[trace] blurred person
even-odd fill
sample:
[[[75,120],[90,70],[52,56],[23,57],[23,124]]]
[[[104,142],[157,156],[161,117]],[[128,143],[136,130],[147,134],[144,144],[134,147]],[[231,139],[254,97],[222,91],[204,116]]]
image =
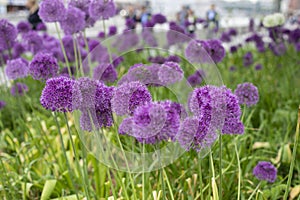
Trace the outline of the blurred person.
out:
[[[188,12],[188,6],[182,6],[182,8],[177,14],[177,20],[182,27],[185,27],[185,23],[187,18]]]
[[[197,19],[195,15],[193,10],[191,9],[189,9],[187,13],[186,21],[186,25],[188,33],[192,34],[194,33],[196,29],[196,25]]]
[[[138,16],[137,12],[134,6],[130,5],[128,9],[128,13],[126,17],[127,23],[127,27],[130,29],[134,29],[136,28],[136,24],[141,21],[140,20],[138,17]]]
[[[219,29],[219,14],[217,13],[215,4],[212,4],[210,9],[206,12],[206,18],[207,22],[206,27],[208,28],[207,37],[209,38],[213,38],[218,31]]]
[[[146,26],[148,21],[150,20],[151,14],[147,9],[146,6],[142,6],[141,10],[140,21],[143,27],[144,27]]]
[[[35,30],[36,30],[37,27],[39,23],[43,22],[42,21],[39,16],[38,13],[39,9],[38,0],[28,0],[26,4],[26,8],[29,10],[29,14],[28,19],[29,23],[32,25],[32,29]]]

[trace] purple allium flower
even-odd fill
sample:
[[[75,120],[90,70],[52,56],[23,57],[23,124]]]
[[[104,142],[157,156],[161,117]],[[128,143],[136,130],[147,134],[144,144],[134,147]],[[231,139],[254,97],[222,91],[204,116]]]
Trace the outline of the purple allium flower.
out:
[[[209,55],[212,59],[214,62],[218,63],[222,61],[225,56],[225,50],[220,41],[218,40],[212,39],[207,41],[208,45],[206,49]]]
[[[89,7],[91,0],[70,0],[69,5],[70,6],[71,6],[75,7],[79,9],[85,13],[85,23],[86,27],[89,27],[94,25],[96,21],[90,17],[89,11]]]
[[[107,82],[113,82],[117,80],[117,72],[113,66],[111,64],[107,63],[103,63],[94,68],[93,75],[93,79],[102,81]]]
[[[125,24],[127,29],[130,30],[130,29],[134,29],[136,26],[136,21],[135,23],[134,19],[130,18],[126,18]]]
[[[207,51],[206,50],[208,44],[204,41],[196,40],[192,40],[188,45],[185,51],[185,55],[187,59],[188,60],[193,63],[199,63],[204,62],[208,60],[209,60],[209,56]]]
[[[238,49],[237,46],[232,46],[230,47],[230,51],[233,55],[233,53],[237,52]]]
[[[97,83],[96,94],[96,102],[95,106],[96,110],[97,121],[100,127],[106,126],[107,127],[112,126],[113,122],[112,107],[112,103],[111,103],[113,96],[115,88],[113,87],[109,87],[102,83],[98,81]]]
[[[158,45],[157,42],[157,41],[152,31],[148,29],[144,29],[146,30],[143,30],[142,34],[142,38],[147,45],[151,47],[156,47]]]
[[[44,53],[40,53],[36,55],[35,56],[29,66],[29,72],[34,79],[37,80],[46,80],[57,75],[58,73],[59,67],[56,58],[55,58],[50,54]]]
[[[237,68],[235,67],[237,66],[230,66],[229,70],[233,72],[234,70],[235,72]]]
[[[165,16],[159,13],[157,14],[152,15],[152,22],[155,24],[163,24],[167,22],[167,20]]]
[[[162,56],[158,56],[160,55],[154,57],[150,56],[148,59],[148,61],[153,63],[162,64],[166,62],[166,59]]]
[[[239,84],[237,87],[235,91],[235,93],[238,98],[239,104],[241,105],[245,104],[249,107],[254,105],[258,103],[259,99],[259,93],[257,87],[252,84],[253,83],[249,83],[245,82],[247,83]]]
[[[295,28],[297,29],[292,30],[289,35],[289,42],[294,43],[294,44],[298,42],[300,42],[300,28]]]
[[[34,54],[38,53],[38,52],[43,50],[43,39],[38,33],[34,31],[31,31],[27,33],[22,35],[25,46],[27,50],[32,52]]]
[[[183,77],[183,71],[179,65],[178,63],[172,62],[166,62],[160,66],[158,73],[158,77],[160,81],[163,85],[170,85],[180,81]]]
[[[66,9],[62,0],[43,0],[40,5],[39,11],[38,13],[43,22],[56,22],[63,21],[65,18]]]
[[[89,13],[92,18],[96,20],[103,19],[107,19],[114,16],[116,14],[116,10],[114,2],[111,0],[92,0],[89,6]]]
[[[32,29],[30,23],[26,21],[22,21],[18,23],[17,26],[18,33],[26,33],[30,31]]]
[[[98,33],[98,38],[101,38],[102,39],[106,37],[105,34],[105,32],[101,31]]]
[[[264,161],[260,161],[255,167],[253,170],[253,174],[256,178],[260,180],[264,180],[269,182],[271,183],[275,182],[275,181],[277,177],[277,171],[276,167],[269,162]]]
[[[195,87],[201,84],[202,83],[202,79],[201,76],[200,76],[196,74],[193,74],[189,76],[187,80],[189,84],[193,87]]]
[[[25,47],[23,46],[24,45],[18,42],[16,42],[13,47],[12,52],[13,50],[12,54],[13,52],[13,58],[19,58],[25,51]]]
[[[175,23],[170,22],[170,30],[168,30],[167,35],[168,46],[169,45],[181,44],[180,43],[191,41],[189,37],[185,35],[185,30],[181,27]]]
[[[96,92],[97,86],[97,81],[91,79],[86,77],[82,77],[75,81],[74,88],[74,90],[77,90],[76,94],[74,91],[75,96],[74,94],[73,96],[73,108],[83,110],[87,108],[95,109]]]
[[[144,105],[139,106],[135,111],[133,116],[125,119],[120,126],[119,130],[120,134],[127,134],[132,136],[136,138],[139,142],[143,142],[152,144],[163,140],[168,141],[169,139],[174,140],[179,131],[180,123],[180,119],[181,109],[180,104],[168,101],[153,103],[148,103]],[[177,108],[179,104],[180,109]]]
[[[273,55],[280,56],[286,53],[287,49],[284,43],[282,42],[280,43],[270,43],[269,46],[270,50],[275,54]]]
[[[244,55],[243,60],[243,65],[246,67],[248,67],[253,64],[253,56],[252,52],[248,52]]]
[[[117,48],[119,52],[127,51],[128,50],[135,47],[139,44],[139,36],[135,32],[129,31],[125,31],[123,34],[118,37],[113,45],[113,46]]]
[[[19,83],[19,82],[17,83],[13,86],[12,86],[11,90],[11,94],[14,96],[22,96],[29,90],[27,85],[23,83]]]
[[[45,23],[41,22],[40,24],[39,22],[36,28],[37,31],[47,31],[47,27]]]
[[[124,60],[125,59],[121,56],[113,58],[113,62],[112,63],[115,68],[117,68]]]
[[[193,144],[194,137],[197,132],[199,128],[199,122],[197,118],[196,117],[192,118],[191,119],[190,117],[185,119],[180,127],[179,133],[176,138],[179,143],[182,147],[188,151],[192,148]]]
[[[155,72],[157,73],[153,73],[153,71],[151,68],[151,66],[146,66],[142,64],[136,64],[132,66],[131,66],[128,71],[126,75],[125,74],[119,82],[119,84],[136,81],[142,82],[141,83],[146,85],[153,84],[160,84],[160,82],[158,79],[157,71],[159,70],[160,66],[159,67],[155,67]]]
[[[231,36],[237,36],[238,32],[235,28],[231,28],[228,30],[228,34]]]
[[[118,115],[125,115],[127,114],[132,115],[134,111],[138,106],[143,105],[146,103],[151,102],[152,98],[150,93],[145,85],[144,85],[139,82],[131,82],[127,83],[124,83],[116,88],[114,91],[114,94],[111,102],[112,104],[113,111]]]
[[[295,45],[295,50],[298,52],[300,52],[300,42],[297,42]]]
[[[1,100],[0,101],[0,110],[1,110],[6,106],[6,102]]]
[[[181,62],[181,58],[178,56],[174,55],[170,55],[170,56],[166,58],[165,62],[173,62],[180,63]]]
[[[257,71],[262,69],[262,65],[261,64],[257,64],[255,67],[255,71],[256,69]]]
[[[10,79],[14,80],[19,78],[23,78],[28,76],[28,63],[25,59],[21,58],[17,58],[17,59],[7,61],[7,65],[5,69],[6,76]]]
[[[110,26],[109,28],[108,35],[111,36],[115,35],[117,32],[117,27],[115,26]]]
[[[64,20],[60,22],[61,27],[66,35],[71,35],[80,31],[84,29],[85,27],[85,13],[79,9],[75,7],[71,6],[69,6],[66,12],[66,16]]]
[[[9,49],[12,47],[13,47],[15,40],[17,37],[17,30],[14,25],[9,22],[5,19],[1,19],[0,22],[0,49],[5,50]]]
[[[224,32],[221,34],[220,40],[223,42],[230,42],[231,40],[231,38],[229,34],[230,33]]]
[[[41,104],[45,109],[53,111],[62,112],[69,112],[73,111],[73,97],[77,91],[74,88],[75,81],[69,78],[64,76],[60,76],[60,77],[51,78],[47,80],[46,85],[42,92],[40,99]]]

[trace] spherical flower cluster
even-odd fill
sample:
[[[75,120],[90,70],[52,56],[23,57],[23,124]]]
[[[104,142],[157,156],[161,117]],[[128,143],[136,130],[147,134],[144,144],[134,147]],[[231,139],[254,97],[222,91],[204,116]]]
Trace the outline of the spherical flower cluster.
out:
[[[85,13],[79,9],[75,7],[71,6],[69,6],[66,12],[66,16],[64,20],[60,21],[60,23],[61,27],[66,35],[71,35],[80,31],[84,29],[85,27]]]
[[[258,64],[255,66],[255,70],[257,70],[257,71],[262,69],[262,64]]]
[[[45,23],[41,22],[42,23],[38,23],[37,27],[36,25],[36,30],[39,31],[47,31],[47,27]]]
[[[189,84],[193,87],[199,86],[202,82],[202,77],[200,76],[196,73],[191,75],[190,75],[187,80]]]
[[[25,52],[25,48],[23,44],[18,42],[17,41],[14,45],[12,50],[13,58],[18,58]]]
[[[25,21],[22,21],[18,23],[17,26],[18,33],[26,33],[30,31],[31,30],[31,26],[29,22]]]
[[[34,79],[39,80],[46,80],[57,75],[59,69],[57,61],[51,54],[44,53],[40,53],[36,55],[35,56],[29,66],[29,72]]]
[[[130,82],[128,83],[124,83],[116,88],[113,95],[111,102],[113,111],[118,115],[124,115],[129,114],[127,115],[132,115],[137,107],[146,103],[151,102],[152,98],[151,95],[146,86],[145,86],[139,82]]]
[[[0,101],[0,110],[1,110],[6,106],[6,102],[1,100]]]
[[[13,96],[22,96],[29,90],[27,85],[23,83],[16,83],[13,87],[12,85],[11,91],[10,91]]]
[[[238,98],[239,104],[243,105],[244,104],[248,106],[249,107],[254,105],[258,103],[259,99],[259,95],[257,87],[255,86],[251,83],[244,83],[238,85],[235,91],[235,94]]]
[[[89,13],[92,18],[96,20],[101,19],[107,19],[114,16],[116,14],[116,10],[114,2],[111,0],[92,0],[89,6]]]
[[[263,23],[264,27],[269,28],[283,25],[285,22],[285,18],[283,14],[281,13],[277,13],[273,14],[265,16],[262,23]]]
[[[186,49],[185,54],[188,60],[193,63],[209,63],[213,61],[213,62],[218,63],[222,61],[225,56],[225,50],[220,41],[218,40],[213,40],[215,39],[211,40],[204,41],[196,40],[192,40],[188,45]]]
[[[205,86],[200,88],[196,88],[190,96],[189,101],[189,107],[194,116],[186,119],[181,128],[177,139],[182,146],[187,149],[192,148],[199,151],[212,145],[217,138],[218,129],[223,134],[242,134],[244,131],[244,127],[240,119],[241,113],[237,98],[231,91],[225,87]],[[198,122],[189,128],[192,130],[188,130],[190,125],[195,122],[195,118]]]
[[[22,35],[23,41],[27,50],[33,52],[31,53],[36,54],[44,49],[43,43],[43,39],[37,32],[33,31],[29,31],[28,33]]]
[[[275,181],[277,177],[277,171],[276,167],[269,162],[263,161],[262,161],[258,163],[253,170],[253,175],[260,180],[264,180],[269,182],[271,183],[275,182]]]
[[[169,55],[171,56],[167,57],[165,61],[168,62],[173,62],[180,63],[181,62],[181,58],[179,56],[173,55]]]
[[[6,76],[10,79],[14,80],[19,78],[23,78],[27,76],[28,76],[28,63],[25,59],[19,58],[18,59],[10,60],[7,61],[7,65],[5,69]]]
[[[111,64],[107,63],[103,63],[94,68],[93,75],[93,79],[102,81],[107,82],[113,82],[117,80],[117,77],[118,75],[116,70]]]
[[[143,30],[142,34],[142,38],[147,45],[151,47],[156,47],[158,44],[156,39],[152,31],[147,29],[146,29],[144,30]]]
[[[167,22],[167,20],[165,16],[159,13],[157,14],[152,15],[152,22],[155,24],[163,24]]]
[[[183,71],[179,65],[178,63],[172,62],[166,62],[160,66],[158,73],[158,77],[160,81],[164,86],[173,84],[180,81],[183,77]]]
[[[78,90],[74,90],[74,87],[75,81],[65,76],[61,76],[59,77],[51,78],[47,80],[46,85],[42,92],[42,94],[40,98],[41,105],[48,110],[60,112],[69,112],[73,111],[73,94],[74,96],[77,91]]]
[[[1,19],[0,22],[0,49],[4,50],[9,49],[14,45],[15,40],[17,37],[17,30],[14,26],[14,25],[10,23],[5,19]]]
[[[135,111],[133,116],[125,119],[123,121],[119,128],[119,134],[127,134],[132,136],[136,138],[140,142],[150,143],[151,144],[159,142],[163,140],[167,141],[170,140],[175,140],[179,130],[180,126],[180,116],[182,113],[182,107],[176,103],[167,101],[160,102],[148,103],[144,105],[139,106]]]
[[[43,0],[41,2],[38,14],[44,23],[45,22],[56,22],[63,21],[65,18],[66,9],[62,0]]]
[[[110,26],[109,28],[108,35],[111,36],[115,35],[117,32],[117,27],[115,26]]]
[[[243,65],[246,67],[248,67],[253,64],[253,56],[252,52],[248,52],[244,55],[243,60]]]

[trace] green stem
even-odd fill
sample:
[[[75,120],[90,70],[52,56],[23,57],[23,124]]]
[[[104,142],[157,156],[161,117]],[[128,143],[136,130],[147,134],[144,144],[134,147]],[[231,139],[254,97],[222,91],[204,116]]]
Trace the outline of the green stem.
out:
[[[77,153],[76,151],[74,142],[72,136],[69,124],[68,125],[68,120],[66,114],[67,113],[64,113],[64,117],[66,122],[69,136],[71,144],[73,151],[73,153],[75,158],[75,162],[78,170],[80,174],[80,177],[84,180],[82,180],[85,192],[87,199],[88,200],[90,199],[87,185],[86,184],[85,180],[82,173],[78,158]]]
[[[64,57],[65,61],[67,65],[69,76],[71,77],[72,75],[69,62],[67,56],[65,48],[63,44],[62,40],[58,26],[58,24],[59,23],[55,22],[55,25],[58,36],[60,43],[61,47]]]
[[[239,155],[236,143],[234,143],[235,147],[236,157],[237,155],[238,169],[238,193],[237,200],[241,199],[240,198],[241,183],[241,171],[240,162]]]
[[[105,20],[103,18],[102,23],[103,27],[103,31],[106,38],[106,31]]]
[[[220,179],[219,192],[219,199],[222,200],[222,133],[220,133],[219,140],[219,154],[220,152],[219,159],[219,175],[220,177],[219,181]]]
[[[261,181],[254,190],[248,199],[249,200],[251,200],[253,196],[254,196],[256,192],[259,188],[261,184]]]
[[[52,113],[55,121],[56,123],[57,128],[60,136],[60,140],[63,151],[63,154],[65,158],[67,166],[71,179],[73,189],[75,192],[77,200],[79,200],[79,197],[76,189],[75,188],[75,184],[73,179],[73,175],[70,165],[68,158],[66,154],[66,150],[64,146],[62,132],[61,134],[60,126],[58,122],[56,113]]]
[[[130,171],[128,162],[124,151],[123,146],[120,139],[119,134],[117,134],[118,144],[119,142],[120,147],[124,157],[126,166],[129,174],[129,177],[132,187],[134,199],[137,199],[135,188],[134,182]]]
[[[295,140],[293,150],[293,155],[289,171],[289,174],[287,183],[285,192],[284,197],[283,199],[287,199],[288,197],[289,192],[291,184],[291,182],[293,174],[294,167],[296,158],[296,154],[298,145],[299,135],[300,118],[300,108],[299,106],[298,113],[298,118],[296,130],[295,136]]]
[[[144,169],[145,161],[145,142],[143,142],[143,165],[142,180],[142,196],[143,200],[145,200],[145,173]]]
[[[76,40],[74,35],[72,36],[73,42],[74,53],[75,61],[76,75],[77,78],[79,74],[79,69],[78,58],[77,50],[78,50],[78,52],[81,50],[78,49],[77,48],[76,44]]]
[[[174,200],[174,196],[169,180],[166,172],[163,167],[163,171],[168,187],[171,197],[171,200]]]
[[[198,156],[199,164],[199,172],[200,186],[200,195],[201,199],[205,199],[203,197],[203,187],[202,189],[203,184],[202,171],[202,162],[200,161],[202,161],[200,156]]]

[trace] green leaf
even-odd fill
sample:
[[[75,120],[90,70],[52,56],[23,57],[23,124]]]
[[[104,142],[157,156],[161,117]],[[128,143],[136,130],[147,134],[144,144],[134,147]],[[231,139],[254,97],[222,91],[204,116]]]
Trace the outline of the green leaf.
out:
[[[41,200],[45,200],[50,198],[50,196],[52,193],[55,187],[57,181],[55,180],[47,180],[45,183],[42,193],[41,198]]]
[[[67,196],[53,199],[50,200],[77,200],[77,199],[76,195],[71,195]]]

